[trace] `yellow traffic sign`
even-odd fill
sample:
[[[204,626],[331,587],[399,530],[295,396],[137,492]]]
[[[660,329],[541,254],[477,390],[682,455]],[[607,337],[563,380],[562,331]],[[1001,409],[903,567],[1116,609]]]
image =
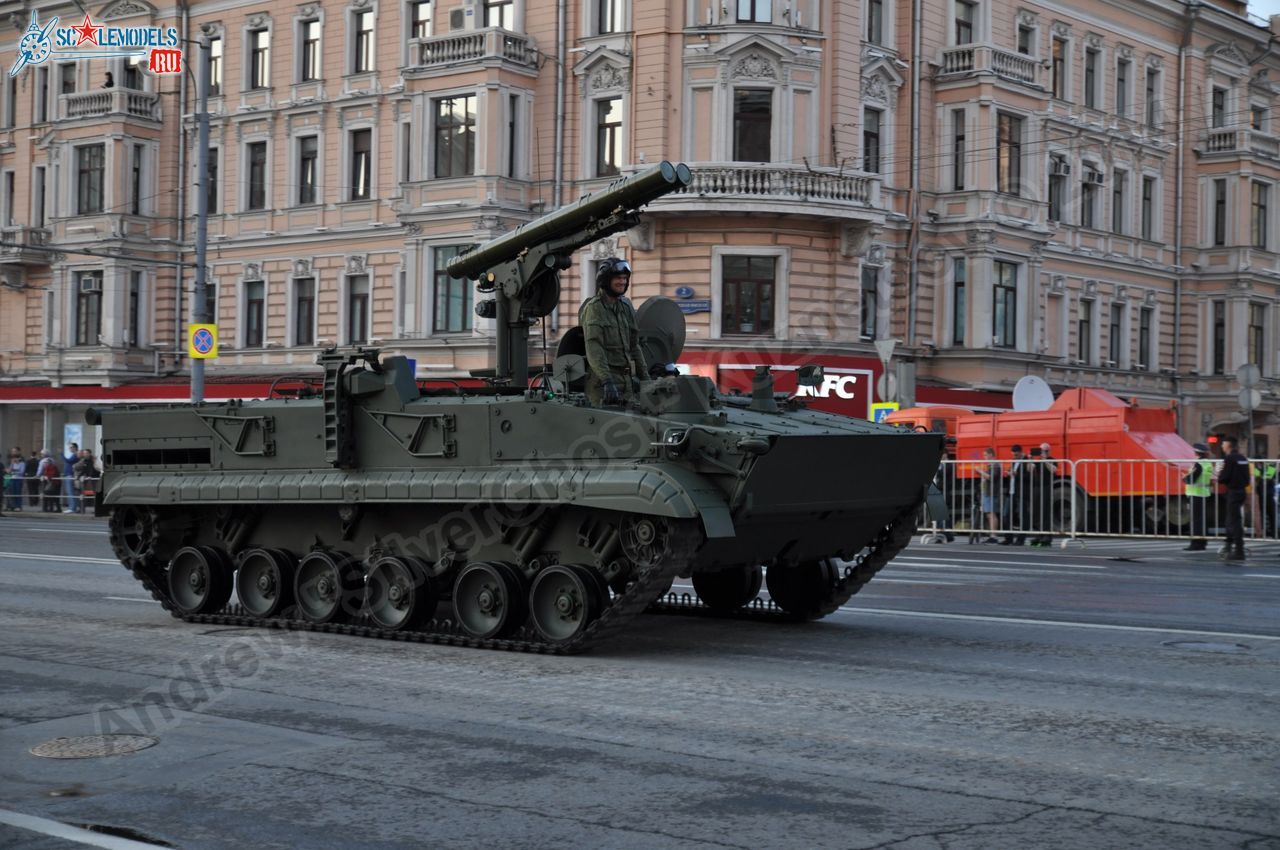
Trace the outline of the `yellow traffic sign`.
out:
[[[878,403],[872,403],[870,407],[870,420],[876,422],[883,422],[886,417],[891,413],[900,409],[900,404],[896,402],[880,402]]]
[[[212,359],[218,356],[217,324],[190,324],[189,329],[189,338],[188,355],[194,359]]]

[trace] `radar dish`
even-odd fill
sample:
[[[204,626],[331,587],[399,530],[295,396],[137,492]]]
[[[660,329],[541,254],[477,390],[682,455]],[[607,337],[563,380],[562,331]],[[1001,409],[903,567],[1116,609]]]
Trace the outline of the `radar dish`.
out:
[[[637,320],[641,349],[649,366],[676,363],[683,349],[686,333],[684,313],[673,299],[659,296],[647,299],[637,311]]]
[[[554,380],[567,390],[580,390],[587,373],[587,364],[584,356],[576,354],[562,354],[555,359],[552,370]]]
[[[1031,375],[1027,375],[1018,380],[1013,392],[1013,406],[1015,411],[1037,411],[1049,409],[1054,402],[1054,395],[1048,384],[1041,378]]]

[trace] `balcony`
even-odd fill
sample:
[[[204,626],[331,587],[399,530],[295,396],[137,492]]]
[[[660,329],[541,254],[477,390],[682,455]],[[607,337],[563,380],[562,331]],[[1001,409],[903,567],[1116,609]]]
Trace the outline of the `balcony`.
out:
[[[497,27],[412,40],[410,54],[414,70],[428,71],[453,68],[460,65],[476,63],[507,65],[532,71],[536,70],[538,54],[531,38]]]
[[[48,230],[23,226],[0,228],[0,265],[45,266],[50,265],[51,252],[41,249],[49,242],[50,234]]]
[[[881,178],[878,174],[843,171],[831,168],[806,168],[802,166],[756,165],[729,163],[690,163],[692,182],[685,190],[664,197],[653,203],[654,209],[695,211],[792,213],[865,219],[870,211],[882,215],[880,194]]]
[[[160,93],[115,88],[59,95],[59,120],[72,120],[117,115],[157,122],[161,121]]]
[[[938,75],[940,82],[950,77],[959,77],[969,75],[992,74],[1000,78],[1025,85],[1036,86],[1041,66],[1038,61],[1027,55],[989,45],[970,44],[943,50],[940,69]]]
[[[1209,130],[1202,140],[1200,148],[1203,156],[1232,155],[1226,159],[1242,156],[1256,156],[1272,159],[1280,159],[1280,139],[1247,126],[1230,128],[1218,128]]]

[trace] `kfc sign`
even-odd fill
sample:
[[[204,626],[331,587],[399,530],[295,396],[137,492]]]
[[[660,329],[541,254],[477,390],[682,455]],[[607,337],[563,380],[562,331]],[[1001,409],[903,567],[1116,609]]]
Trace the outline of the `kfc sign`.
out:
[[[828,398],[834,397],[849,400],[856,398],[860,395],[862,376],[856,375],[838,375],[826,374],[820,387],[799,386],[796,393],[797,397]]]

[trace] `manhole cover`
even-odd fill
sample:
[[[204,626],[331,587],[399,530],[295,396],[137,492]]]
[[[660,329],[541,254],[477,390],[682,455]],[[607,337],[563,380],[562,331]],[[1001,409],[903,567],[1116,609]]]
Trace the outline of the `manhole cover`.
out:
[[[1239,653],[1247,651],[1251,648],[1245,644],[1231,643],[1184,641],[1170,641],[1163,644],[1173,648],[1204,652],[1221,653]]]
[[[84,758],[93,758],[120,755],[136,752],[150,747],[158,743],[158,739],[147,736],[120,734],[111,734],[62,738],[57,738],[43,743],[31,748],[30,753],[38,757],[67,759]]]

